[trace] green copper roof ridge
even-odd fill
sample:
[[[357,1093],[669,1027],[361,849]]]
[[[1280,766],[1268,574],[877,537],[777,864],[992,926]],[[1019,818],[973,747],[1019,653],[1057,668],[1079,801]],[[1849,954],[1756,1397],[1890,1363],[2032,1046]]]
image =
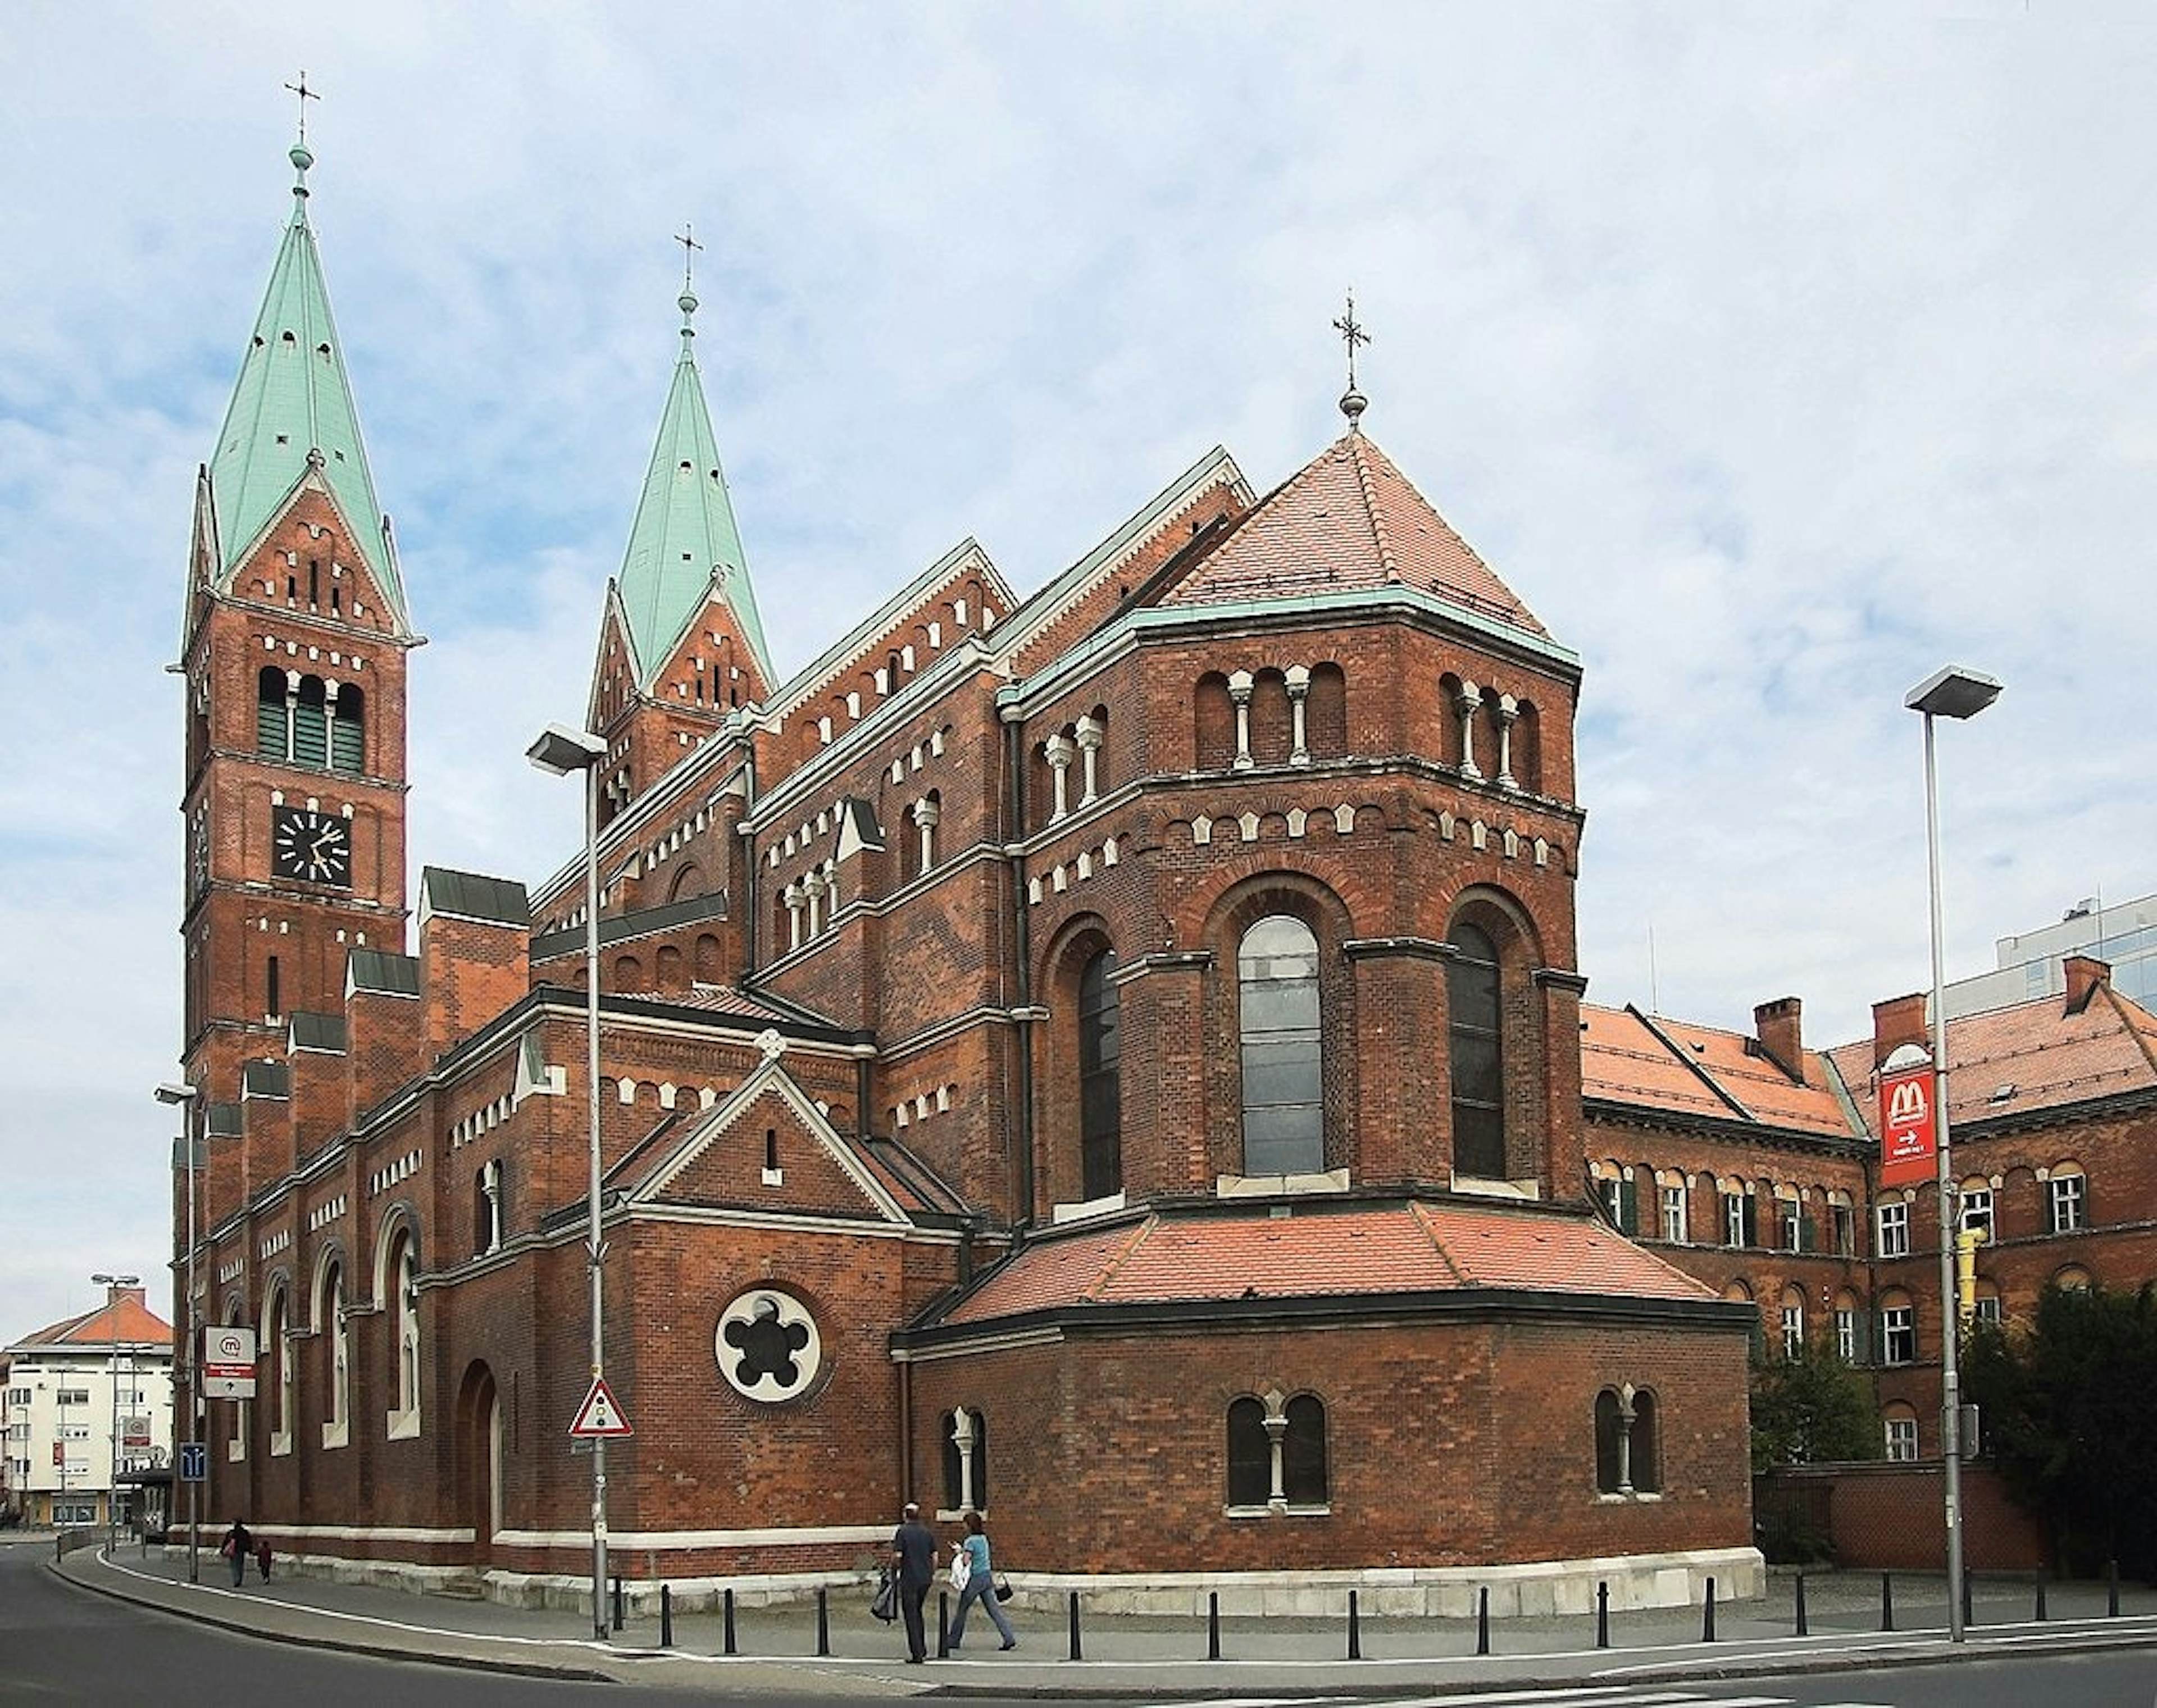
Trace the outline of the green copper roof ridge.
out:
[[[637,656],[641,687],[648,687],[689,627],[715,577],[768,687],[775,676],[691,340],[692,334],[687,326],[616,584]]]
[[[226,575],[275,517],[308,469],[310,452],[321,451],[322,476],[354,532],[353,544],[400,624],[406,620],[404,593],[365,453],[358,414],[306,205],[305,183],[295,186],[295,202],[208,465],[217,525],[218,574]],[[285,365],[296,358],[297,373]]]

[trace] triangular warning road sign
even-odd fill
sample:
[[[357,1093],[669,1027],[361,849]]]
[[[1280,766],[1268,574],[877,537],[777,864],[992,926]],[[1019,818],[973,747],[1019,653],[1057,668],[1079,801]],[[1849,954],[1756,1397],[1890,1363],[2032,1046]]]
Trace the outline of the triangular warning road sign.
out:
[[[615,1401],[604,1377],[595,1376],[569,1433],[575,1438],[625,1437],[633,1433],[631,1424]]]

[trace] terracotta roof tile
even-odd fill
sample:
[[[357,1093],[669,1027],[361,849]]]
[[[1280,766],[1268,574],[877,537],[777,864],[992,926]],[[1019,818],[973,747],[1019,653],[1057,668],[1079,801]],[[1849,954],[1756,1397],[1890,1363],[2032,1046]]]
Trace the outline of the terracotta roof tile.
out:
[[[2005,1008],[1949,1019],[1948,1027],[1949,1116],[1953,1124],[2051,1109],[2134,1090],[2157,1088],[2157,1069],[2145,1045],[2157,1041],[2157,1018],[2107,987],[2076,1015],[2066,1014],[2062,997],[2052,995]],[[1838,1047],[1832,1053],[1869,1128],[1876,1127],[1878,1093],[1870,1039]]]
[[[1036,1242],[991,1275],[945,1319],[951,1325],[971,1324],[1060,1307],[1459,1291],[1476,1289],[1527,1289],[1671,1299],[1709,1299],[1713,1292],[1588,1217],[1537,1209],[1419,1202],[1341,1209],[1303,1209],[1286,1218],[1264,1213],[1165,1218]]]
[[[1259,504],[1225,542],[1164,599],[1168,605],[1202,604],[1271,598],[1292,598],[1405,583],[1541,636],[1547,631],[1367,435],[1346,434]]]
[[[1747,1035],[1655,1016],[1652,1022],[1635,1011],[1582,1006],[1583,1095],[1669,1113],[1742,1121],[1830,1137],[1855,1138],[1820,1052],[1807,1051],[1804,1085],[1794,1083],[1775,1062],[1749,1050]]]
[[[101,1306],[85,1314],[52,1324],[15,1343],[18,1346],[80,1345],[91,1350],[111,1344],[116,1337],[121,1344],[170,1345],[173,1338],[173,1327],[147,1308],[140,1289],[123,1291],[111,1307]]]

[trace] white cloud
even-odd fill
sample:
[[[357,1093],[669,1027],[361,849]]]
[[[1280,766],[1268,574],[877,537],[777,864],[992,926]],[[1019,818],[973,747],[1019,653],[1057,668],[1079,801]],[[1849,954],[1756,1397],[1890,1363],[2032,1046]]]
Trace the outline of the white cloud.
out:
[[[1351,30],[1309,8],[370,8],[332,22],[242,8],[13,8],[0,111],[0,591],[7,969],[0,1283],[23,1326],[88,1305],[90,1268],[162,1262],[164,1120],[146,1097],[176,1044],[178,725],[169,681],[191,491],[286,211],[283,83],[304,63],[320,87],[313,204],[374,462],[427,647],[413,662],[414,858],[538,875],[573,841],[576,804],[521,760],[533,729],[578,712],[602,581],[616,561],[673,353],[673,230],[700,235],[698,350],[775,652],[795,663],[960,536],[977,532],[1017,584],[1035,586],[1216,440],[1267,485],[1332,435],[1340,366],[1326,325],[1350,282],[1377,338],[1363,367],[1372,435],[1585,661],[1580,959],[1598,1001],[1647,1000],[1650,920],[1665,1010],[1737,1026],[1757,999],[1803,993],[1815,1038],[1861,1031],[1867,1004],[1926,976],[1918,733],[1901,692],[1950,656],[2009,680],[1997,708],[1943,737],[1953,966],[2083,895],[2154,887],[2152,742],[2138,686],[2157,635],[2157,240],[2139,203],[2157,41],[2134,10],[2062,18],[2004,1],[1883,23],[1871,11],[1363,8]]]

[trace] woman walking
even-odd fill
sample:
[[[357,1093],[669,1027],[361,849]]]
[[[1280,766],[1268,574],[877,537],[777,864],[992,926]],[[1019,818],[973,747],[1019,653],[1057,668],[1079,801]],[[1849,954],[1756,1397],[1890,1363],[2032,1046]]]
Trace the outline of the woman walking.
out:
[[[1015,1633],[996,1597],[989,1545],[980,1512],[970,1510],[964,1516],[967,1533],[956,1546],[957,1551],[970,1561],[970,1569],[950,1631],[949,1648],[955,1653],[960,1648],[970,1606],[980,1600],[1001,1637],[1001,1649],[1008,1651],[1018,1645]]]

